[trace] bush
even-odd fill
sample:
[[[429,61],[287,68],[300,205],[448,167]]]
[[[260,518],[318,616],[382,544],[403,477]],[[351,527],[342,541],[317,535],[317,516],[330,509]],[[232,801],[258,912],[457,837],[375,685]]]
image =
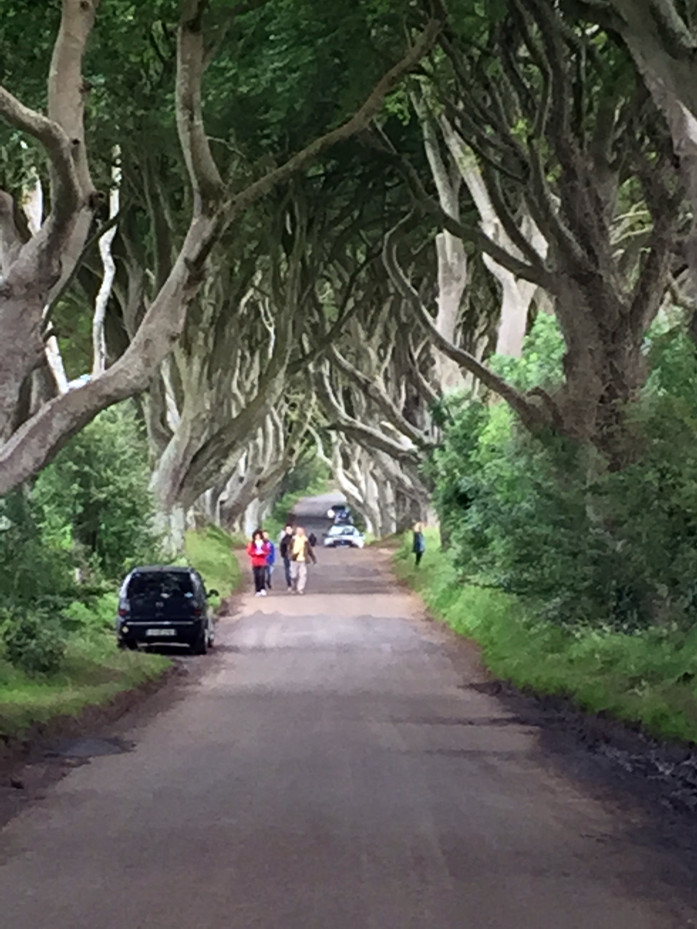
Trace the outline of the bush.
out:
[[[60,668],[66,652],[66,639],[60,623],[46,611],[27,609],[21,612],[4,618],[2,633],[5,655],[12,665],[30,675],[44,674],[48,675],[56,673]]]
[[[40,512],[30,494],[24,490],[17,490],[0,499],[0,599],[8,610],[21,605],[37,604],[48,599],[56,603],[64,602],[75,596],[76,588],[72,575],[72,564],[69,552],[57,544],[44,538],[39,523]]]
[[[62,625],[66,630],[85,636],[113,630],[118,606],[118,596],[114,591],[104,592],[86,593],[82,599],[73,601],[64,608]]]
[[[642,396],[629,413],[627,433],[634,460],[621,471],[610,471],[589,449],[554,435],[532,436],[520,428],[505,404],[486,405],[471,399],[452,411],[442,442],[429,466],[436,488],[436,504],[462,581],[523,596],[537,615],[563,625],[586,624],[629,631],[655,626],[690,629],[697,620],[697,406],[697,364],[693,345],[677,333],[653,337],[650,358],[654,369]],[[555,368],[542,366],[534,329],[521,361],[508,360],[509,375],[518,364],[520,386],[532,386],[532,374],[549,380]],[[549,323],[544,321],[542,344],[550,342]]]
[[[70,549],[83,568],[112,579],[119,578],[137,563],[158,562],[161,554],[158,536],[156,532],[154,503],[148,489],[149,478],[147,442],[132,404],[122,404],[104,411],[60,452],[54,461],[38,478],[32,496],[41,515],[40,522],[45,538]]]

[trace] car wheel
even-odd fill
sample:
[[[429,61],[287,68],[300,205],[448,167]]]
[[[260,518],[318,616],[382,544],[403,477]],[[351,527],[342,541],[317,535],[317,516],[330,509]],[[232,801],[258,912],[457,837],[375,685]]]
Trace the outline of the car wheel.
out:
[[[205,655],[208,650],[208,642],[206,629],[203,627],[197,638],[191,646],[191,652],[195,655]]]
[[[123,650],[137,650],[138,647],[136,642],[134,641],[119,639],[117,643],[118,649]]]

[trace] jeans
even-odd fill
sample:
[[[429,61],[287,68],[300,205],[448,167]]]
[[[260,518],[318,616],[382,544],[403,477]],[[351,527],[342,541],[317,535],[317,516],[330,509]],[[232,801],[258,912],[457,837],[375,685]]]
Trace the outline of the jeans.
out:
[[[299,562],[291,562],[290,566],[292,586],[299,593],[303,593],[307,582],[308,567],[306,562]]]
[[[420,563],[424,553],[423,551],[417,551],[413,554],[415,554],[415,563],[417,567]]]
[[[288,588],[291,588],[292,584],[291,569],[291,563],[290,558],[284,556],[283,560],[286,583]]]
[[[266,587],[270,590],[272,586],[271,583],[273,569],[273,565],[267,565],[265,569],[265,583]]]
[[[255,590],[258,594],[261,590],[265,590],[266,582],[266,574],[267,566],[263,565],[261,566],[253,566],[253,573],[255,586]]]

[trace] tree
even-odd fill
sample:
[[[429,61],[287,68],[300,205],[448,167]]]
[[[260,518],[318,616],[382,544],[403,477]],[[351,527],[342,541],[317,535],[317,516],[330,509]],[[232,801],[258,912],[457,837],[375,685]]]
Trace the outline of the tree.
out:
[[[500,235],[477,224],[457,221],[426,195],[419,177],[401,163],[422,208],[437,216],[445,228],[471,242],[512,275],[544,290],[551,298],[566,343],[564,384],[551,396],[541,389],[527,397],[436,332],[432,317],[400,267],[399,246],[411,221],[405,218],[386,239],[385,257],[393,278],[437,344],[511,404],[527,426],[551,426],[596,449],[611,466],[620,467],[630,453],[624,441],[623,415],[647,377],[642,351],[645,334],[662,303],[671,281],[685,219],[682,188],[676,181],[666,130],[644,93],[622,48],[606,38],[571,29],[558,9],[542,0],[521,0],[506,12],[493,5],[482,15],[453,16],[430,70],[435,96],[453,134],[449,151],[474,152]],[[629,204],[639,200],[650,218],[640,251],[616,249],[617,232]],[[524,231],[521,215],[529,217],[548,249],[538,249]]]
[[[15,225],[11,200],[4,196],[2,269],[3,281],[0,291],[0,333],[9,351],[4,352],[0,374],[0,433],[5,441],[0,453],[0,493],[8,490],[39,470],[71,435],[80,430],[99,410],[145,389],[181,334],[189,307],[205,277],[206,263],[216,242],[255,202],[300,171],[331,146],[365,129],[385,98],[431,46],[439,28],[432,20],[398,63],[385,74],[349,119],[325,132],[279,166],[270,168],[248,184],[223,179],[203,123],[202,83],[208,53],[203,32],[207,0],[182,0],[177,34],[175,108],[178,137],[191,188],[188,226],[168,275],[153,298],[126,350],[105,372],[78,389],[53,398],[20,424],[15,419],[21,388],[43,357],[41,326],[43,310],[61,276],[72,271],[83,247],[97,202],[88,166],[83,119],[85,86],[82,73],[83,56],[97,8],[96,1],[64,0],[60,30],[55,44],[49,86],[49,115],[24,105],[4,88],[0,89],[0,115],[12,125],[37,139],[51,163],[51,211],[38,233],[25,243]],[[230,19],[234,11],[223,5]]]

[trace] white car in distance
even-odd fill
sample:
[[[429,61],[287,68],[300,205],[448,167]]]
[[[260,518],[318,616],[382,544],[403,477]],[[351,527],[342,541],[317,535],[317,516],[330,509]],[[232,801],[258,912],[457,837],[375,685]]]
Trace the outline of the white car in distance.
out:
[[[353,525],[336,525],[331,527],[325,535],[324,540],[324,547],[355,547],[361,549],[364,547],[365,541],[363,534]]]

